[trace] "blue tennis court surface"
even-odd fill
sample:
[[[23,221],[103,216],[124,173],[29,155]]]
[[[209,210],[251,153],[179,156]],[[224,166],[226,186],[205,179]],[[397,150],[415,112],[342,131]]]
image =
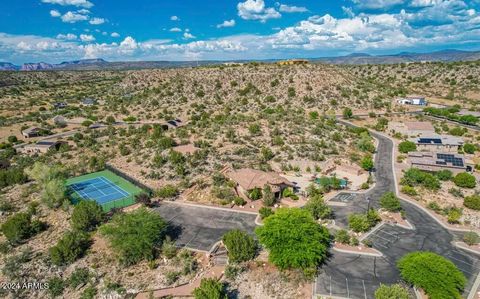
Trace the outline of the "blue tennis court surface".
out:
[[[94,200],[101,204],[117,200],[129,196],[130,194],[118,186],[113,183],[105,177],[101,176],[76,183],[67,186],[72,189],[76,193],[83,199],[90,200]]]

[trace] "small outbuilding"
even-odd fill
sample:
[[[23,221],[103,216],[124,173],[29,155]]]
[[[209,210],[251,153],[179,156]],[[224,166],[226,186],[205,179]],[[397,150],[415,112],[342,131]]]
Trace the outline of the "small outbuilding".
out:
[[[59,150],[60,148],[63,144],[68,144],[64,141],[52,140],[45,140],[32,144],[28,144],[24,146],[24,147],[20,149],[21,152],[27,154],[31,154],[46,153],[50,150]]]
[[[22,135],[26,138],[28,138],[37,137],[41,135],[42,129],[38,127],[30,127],[22,131]]]

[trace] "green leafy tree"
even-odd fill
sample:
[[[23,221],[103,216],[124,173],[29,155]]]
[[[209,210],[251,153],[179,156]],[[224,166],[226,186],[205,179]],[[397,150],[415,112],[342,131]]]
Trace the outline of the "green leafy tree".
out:
[[[227,294],[225,289],[225,285],[221,282],[215,279],[211,278],[203,278],[200,283],[200,286],[194,289],[193,294],[195,299],[228,299]]]
[[[308,210],[311,214],[312,216],[315,220],[322,219],[327,219],[331,218],[332,214],[332,211],[330,207],[326,205],[322,196],[320,195],[313,195],[315,196],[311,196],[307,203],[305,204],[304,209]]]
[[[380,203],[381,207],[391,212],[397,212],[401,210],[401,206],[400,201],[395,195],[393,192],[385,192],[380,199]]]
[[[94,230],[97,226],[103,222],[105,218],[105,214],[102,208],[96,201],[90,200],[83,200],[75,206],[71,217],[72,227],[75,229],[85,231],[90,231]]]
[[[49,252],[52,263],[56,265],[67,265],[72,263],[84,255],[86,251],[90,246],[91,242],[89,236],[85,233],[77,231],[71,231],[73,232],[68,232],[60,239],[56,245],[50,248]]]
[[[1,226],[1,230],[3,234],[11,244],[17,244],[29,238],[44,229],[45,225],[41,222],[36,220],[32,221],[30,213],[19,212],[9,217]]]
[[[453,174],[450,170],[446,169],[444,170],[442,170],[435,173],[435,176],[442,181],[448,181],[452,179],[453,178]]]
[[[476,184],[476,180],[475,176],[465,172],[457,174],[453,179],[453,181],[458,187],[467,188],[475,188]]]
[[[255,257],[256,251],[257,246],[255,240],[251,236],[244,232],[237,229],[227,232],[223,237],[223,242],[228,250],[228,254],[229,260],[236,263],[251,260]]]
[[[407,289],[403,287],[403,286],[399,284],[387,285],[381,284],[379,288],[375,291],[375,299],[410,299],[411,297]]]
[[[66,196],[67,192],[64,180],[58,179],[54,179],[49,181],[44,185],[44,189],[41,196],[43,201],[48,207],[52,208],[56,208],[60,207],[67,198]]]
[[[262,198],[262,190],[259,188],[256,188],[252,189],[249,193],[248,197],[253,200],[257,200],[261,198]]]
[[[361,151],[373,153],[375,151],[375,147],[372,141],[372,137],[370,136],[368,132],[363,132],[361,133],[360,134],[360,138],[357,143],[357,146]]]
[[[309,211],[297,208],[279,208],[275,213],[264,220],[264,225],[255,229],[260,242],[269,250],[269,260],[281,269],[288,269],[292,268],[303,269],[306,274],[313,274],[315,270],[326,258],[330,240],[330,236],[326,228],[316,223]]]
[[[474,154],[477,149],[478,148],[474,145],[469,143],[467,143],[463,145],[463,151],[466,153],[470,154]]]
[[[161,245],[165,235],[166,223],[157,213],[149,211],[143,207],[130,213],[120,213],[115,215],[110,222],[100,227],[100,232],[110,241],[110,245],[117,256],[120,263],[124,265],[130,265],[135,264],[142,260],[152,260],[155,256],[156,248]]]
[[[401,153],[406,153],[414,151],[416,151],[417,148],[415,143],[410,141],[404,141],[399,144],[398,148]]]
[[[348,108],[344,108],[342,114],[344,118],[349,119],[353,117],[353,113],[351,109],[347,107]]]
[[[449,260],[441,256],[431,252],[414,252],[406,255],[398,261],[397,266],[403,279],[408,283],[410,283],[419,288],[423,289],[430,299],[460,298],[466,283],[466,279],[462,272]]]
[[[371,171],[374,167],[374,162],[371,156],[365,156],[361,161],[361,166],[364,170],[369,171]]]
[[[262,195],[263,201],[264,206],[269,207],[273,206],[275,202],[275,196],[271,189],[270,185],[266,184],[263,189]]]

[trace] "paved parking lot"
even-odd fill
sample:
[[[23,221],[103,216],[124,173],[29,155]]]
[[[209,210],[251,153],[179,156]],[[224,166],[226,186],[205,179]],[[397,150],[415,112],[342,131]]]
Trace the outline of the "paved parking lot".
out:
[[[324,266],[317,277],[315,287],[315,293],[320,296],[336,298],[343,298],[366,299],[373,298],[375,290],[379,287],[380,283],[394,283],[400,280],[397,271],[391,271],[392,266],[388,261],[381,257],[374,257],[348,254],[336,252],[332,252],[335,263]]]
[[[173,235],[179,247],[186,247],[197,250],[208,251],[216,242],[220,240],[225,233],[233,229],[240,229],[253,234],[256,215],[206,207],[185,205],[174,203],[162,203],[155,209],[169,224],[169,234]]]

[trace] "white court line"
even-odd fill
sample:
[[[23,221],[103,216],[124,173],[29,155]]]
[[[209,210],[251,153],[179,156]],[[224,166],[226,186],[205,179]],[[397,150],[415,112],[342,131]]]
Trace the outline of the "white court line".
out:
[[[129,196],[130,194],[109,180],[101,176],[102,177],[98,177],[110,186],[121,194],[121,195],[125,196]]]

